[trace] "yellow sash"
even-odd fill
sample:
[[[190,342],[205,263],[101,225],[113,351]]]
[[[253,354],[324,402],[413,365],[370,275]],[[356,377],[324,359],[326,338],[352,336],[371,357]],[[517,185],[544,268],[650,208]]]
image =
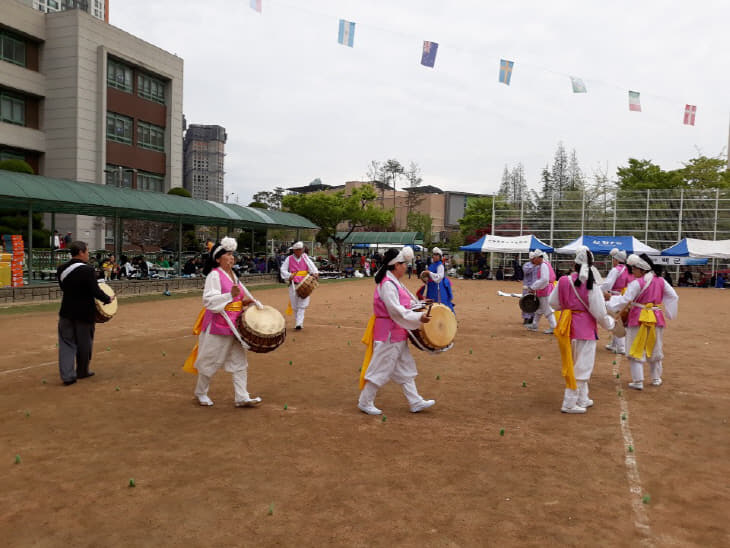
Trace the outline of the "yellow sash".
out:
[[[562,374],[566,383],[566,387],[573,390],[577,389],[576,379],[574,373],[574,366],[570,334],[572,321],[572,310],[566,309],[561,311],[558,324],[554,331],[558,344],[561,355],[562,367]]]
[[[287,308],[285,312],[286,315],[291,315],[293,314],[293,310],[291,304],[291,299],[290,301]],[[294,273],[292,277],[301,276],[306,276],[308,273],[308,271],[298,271]]]
[[[373,314],[370,318],[364,334],[360,342],[367,346],[363,362],[360,373],[359,384],[360,391],[365,385],[365,375],[372,357],[374,345],[374,328],[376,316]]]
[[[656,333],[655,329],[657,321],[654,309],[663,307],[652,303],[646,303],[641,310],[639,318],[640,326],[637,335],[632,344],[629,354],[629,356],[638,360],[642,360],[645,352],[647,358],[651,358],[656,340]]]
[[[182,369],[188,373],[197,374],[198,372],[194,365],[197,359],[199,345],[196,342],[196,344],[185,361]],[[197,336],[202,332],[202,324],[206,309],[202,308],[193,326],[192,333]],[[225,306],[224,310],[229,311],[242,311],[243,309],[242,301],[235,301]]]

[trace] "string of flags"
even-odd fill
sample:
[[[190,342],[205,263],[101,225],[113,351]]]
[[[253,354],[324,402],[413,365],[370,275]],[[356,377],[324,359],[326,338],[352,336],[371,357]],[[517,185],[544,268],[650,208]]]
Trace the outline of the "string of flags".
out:
[[[347,47],[354,48],[355,29],[356,23],[340,18],[338,30],[338,43]],[[420,65],[434,69],[439,46],[437,42],[423,41]],[[515,63],[513,60],[500,59],[498,78],[498,82],[510,86]],[[683,121],[684,125],[695,125],[697,105],[685,104]],[[628,90],[629,111],[641,112],[640,92]],[[588,93],[587,87],[581,78],[569,75],[573,94]],[[262,0],[250,0],[250,8],[259,13],[262,13]]]

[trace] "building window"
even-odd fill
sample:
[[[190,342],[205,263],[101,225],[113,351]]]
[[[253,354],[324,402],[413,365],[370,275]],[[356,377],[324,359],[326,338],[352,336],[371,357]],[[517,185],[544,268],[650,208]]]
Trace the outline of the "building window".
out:
[[[142,73],[137,74],[137,92],[139,96],[165,105],[165,84],[162,80]]]
[[[142,191],[163,192],[164,186],[164,177],[159,175],[143,172],[139,172],[137,176],[137,189]]]
[[[13,95],[2,92],[0,95],[0,121],[21,125],[25,125],[25,101],[22,99]]]
[[[132,144],[132,136],[133,120],[129,117],[109,112],[107,114],[107,139],[127,144]]]
[[[0,31],[0,59],[22,66],[26,67],[26,45],[24,41],[4,31]]]
[[[138,121],[138,126],[137,145],[140,147],[164,152],[165,128],[149,123]]]
[[[107,67],[107,82],[109,87],[113,87],[129,93],[133,92],[132,69],[130,66],[109,57]]]
[[[132,188],[132,178],[133,170],[120,166],[107,164],[105,170],[105,184],[112,186],[120,186],[126,188]]]

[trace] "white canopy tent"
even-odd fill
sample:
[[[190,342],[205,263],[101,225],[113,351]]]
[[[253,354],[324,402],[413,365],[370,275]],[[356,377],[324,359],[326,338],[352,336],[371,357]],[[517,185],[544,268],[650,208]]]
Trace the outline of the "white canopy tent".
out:
[[[661,251],[661,256],[702,258],[725,259],[730,259],[730,240],[720,240],[714,241],[689,238],[685,238],[671,247]]]
[[[632,236],[596,236],[584,235],[564,246],[556,249],[556,253],[561,254],[574,254],[580,245],[585,245],[594,254],[603,254],[608,255],[612,248],[616,248],[627,252],[627,254],[638,254],[645,253],[649,255],[653,254],[658,255],[660,251],[643,243]]]

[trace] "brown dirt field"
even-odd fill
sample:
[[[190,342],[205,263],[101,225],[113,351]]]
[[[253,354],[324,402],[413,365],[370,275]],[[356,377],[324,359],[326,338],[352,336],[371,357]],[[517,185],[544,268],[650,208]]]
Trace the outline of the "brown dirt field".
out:
[[[730,546],[730,435],[730,379],[727,362],[730,292],[680,288],[680,317],[667,328],[664,386],[629,392],[627,362],[605,351],[601,340],[590,390],[596,405],[584,416],[559,413],[563,390],[558,349],[553,337],[523,330],[516,299],[497,297],[496,290],[520,291],[516,282],[453,281],[460,323],[455,348],[437,357],[413,350],[419,367],[418,390],[438,404],[421,414],[411,414],[398,387],[391,383],[382,389],[376,402],[388,418],[370,417],[356,410],[357,378],[364,348],[359,341],[371,310],[373,282],[367,279],[324,284],[314,293],[302,332],[289,331],[285,345],[270,354],[250,354],[249,390],[265,400],[257,409],[234,409],[230,374],[220,371],[212,381],[213,408],[200,408],[191,397],[195,379],[180,368],[195,340],[189,331],[201,304],[199,297],[124,304],[110,323],[98,326],[92,368],[97,375],[66,388],[59,381],[56,358],[56,311],[35,311],[0,315],[4,355],[0,363],[1,468],[0,537],[4,546],[591,546]],[[283,287],[253,292],[264,302],[284,311],[288,294]],[[630,492],[629,463],[635,456],[641,487]],[[621,424],[633,438],[634,452],[629,454]]]

